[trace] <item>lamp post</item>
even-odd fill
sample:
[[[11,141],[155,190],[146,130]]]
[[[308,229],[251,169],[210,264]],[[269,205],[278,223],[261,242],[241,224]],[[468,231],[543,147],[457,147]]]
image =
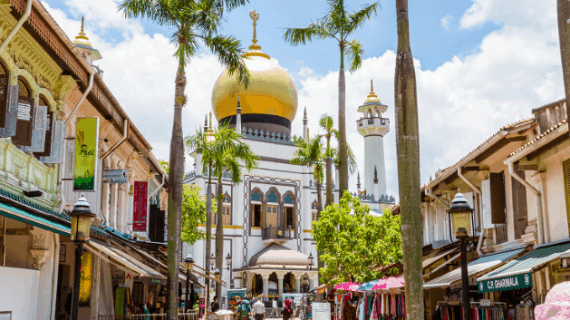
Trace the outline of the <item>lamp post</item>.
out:
[[[230,289],[233,289],[234,287],[232,276],[233,276],[232,269],[232,258],[229,252],[228,253],[226,257],[227,267],[227,268],[229,272],[230,278]]]
[[[214,253],[211,253],[210,260],[211,271],[212,270],[216,269],[215,268],[215,258],[213,254]]]
[[[469,205],[466,198],[459,191],[455,196],[450,207],[447,211],[451,222],[454,235],[460,241],[461,259],[461,274],[462,282],[464,319],[470,319],[470,308],[469,289],[466,246],[467,248],[467,239],[473,235],[472,225],[472,214],[473,210]]]
[[[314,262],[314,258],[312,254],[312,251],[308,257],[309,269],[312,270],[313,262]]]
[[[90,233],[91,219],[97,215],[91,212],[89,203],[88,203],[83,194],[81,194],[80,198],[75,204],[70,215],[72,219],[71,228],[71,239],[76,245],[75,257],[74,276],[72,296],[71,312],[70,312],[72,320],[77,320],[78,310],[79,286],[81,270],[81,259],[83,252],[83,243],[88,242]]]
[[[189,298],[189,281],[190,275],[192,272],[194,261],[191,254],[188,254],[184,262],[185,262],[186,280],[186,292],[185,299],[186,297],[185,309],[185,313],[188,313],[190,299]]]

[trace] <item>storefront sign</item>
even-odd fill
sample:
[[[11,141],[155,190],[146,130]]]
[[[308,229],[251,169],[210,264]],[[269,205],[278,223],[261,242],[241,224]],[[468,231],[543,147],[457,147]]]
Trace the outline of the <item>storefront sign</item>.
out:
[[[128,183],[129,171],[128,169],[106,169],[104,170],[103,171],[103,182],[106,183]]]
[[[516,275],[495,279],[482,281],[478,282],[478,292],[481,293],[497,291],[513,290],[532,286],[532,277],[531,273],[526,273],[522,274]]]
[[[148,183],[141,181],[135,181],[134,186],[133,226],[133,231],[147,231],[147,209],[148,187]]]
[[[166,285],[166,280],[161,279],[157,279],[147,278],[145,277],[141,279],[144,284],[154,285],[158,285],[158,284],[162,285]]]
[[[246,289],[227,289],[228,301],[233,297],[236,296],[243,298],[247,297],[246,296]]]
[[[92,254],[88,251],[84,251],[81,257],[81,268],[79,290],[79,306],[89,306],[90,302],[92,282],[93,260]]]
[[[73,190],[76,191],[95,191],[97,164],[98,156],[99,120],[96,116],[91,118],[77,118],[76,127],[75,148],[74,167]]]
[[[312,319],[315,320],[330,320],[331,318],[331,305],[328,303],[318,303],[314,302],[311,304],[312,312]]]
[[[560,260],[559,260],[549,265],[551,266],[552,274],[555,275],[570,275],[570,269],[568,268],[566,268],[566,269],[561,266]]]

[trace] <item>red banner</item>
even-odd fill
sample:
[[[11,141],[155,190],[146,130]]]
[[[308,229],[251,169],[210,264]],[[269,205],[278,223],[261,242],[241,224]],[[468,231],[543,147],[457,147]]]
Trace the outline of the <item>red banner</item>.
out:
[[[134,195],[133,218],[133,231],[140,231],[147,232],[147,209],[148,187],[148,182],[134,181]]]

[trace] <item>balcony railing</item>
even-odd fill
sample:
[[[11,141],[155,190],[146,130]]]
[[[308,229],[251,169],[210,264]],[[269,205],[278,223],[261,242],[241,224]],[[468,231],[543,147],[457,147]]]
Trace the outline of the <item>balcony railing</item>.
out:
[[[270,240],[274,239],[279,240],[285,240],[292,239],[294,236],[294,232],[291,227],[287,228],[279,228],[271,226],[267,227],[262,228],[262,240]]]
[[[362,127],[364,124],[371,125],[379,125],[384,126],[389,124],[389,120],[388,118],[376,117],[368,117],[370,118],[365,118],[359,119],[357,120],[358,126],[358,127]],[[366,123],[365,121],[366,119]]]
[[[166,320],[166,314],[137,314],[124,316],[114,315],[105,315],[107,316],[99,315],[97,320]],[[198,320],[199,318],[197,312],[192,312],[190,313],[181,313],[177,315],[177,320]]]

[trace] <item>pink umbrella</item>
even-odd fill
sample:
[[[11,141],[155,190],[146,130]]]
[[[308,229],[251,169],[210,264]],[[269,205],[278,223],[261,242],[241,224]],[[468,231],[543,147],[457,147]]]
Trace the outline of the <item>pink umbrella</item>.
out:
[[[535,309],[535,316],[537,320],[563,320],[570,319],[570,282],[564,282],[554,286],[547,295],[544,304],[538,305]]]
[[[372,289],[373,290],[388,290],[390,289],[403,287],[405,284],[404,278],[398,277],[390,277],[388,278],[379,280]]]
[[[360,286],[359,284],[350,282],[344,282],[346,283],[342,283],[335,286],[335,290],[341,290],[353,292],[356,292]]]

